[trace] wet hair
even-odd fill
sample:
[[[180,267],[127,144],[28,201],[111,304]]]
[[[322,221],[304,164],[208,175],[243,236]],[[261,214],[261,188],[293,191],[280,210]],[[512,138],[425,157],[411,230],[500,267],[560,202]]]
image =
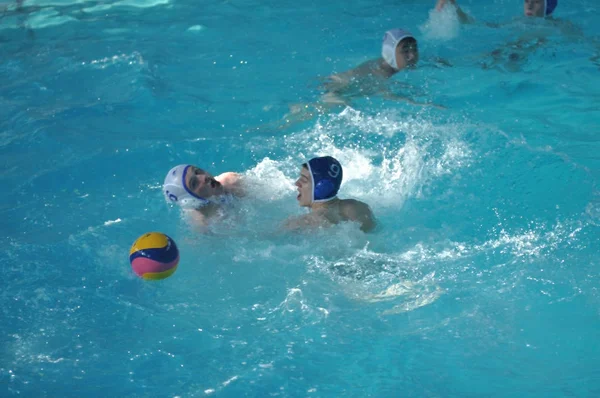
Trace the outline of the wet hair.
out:
[[[417,40],[413,37],[407,37],[403,39],[397,44],[399,45],[403,43],[416,44],[417,44]]]

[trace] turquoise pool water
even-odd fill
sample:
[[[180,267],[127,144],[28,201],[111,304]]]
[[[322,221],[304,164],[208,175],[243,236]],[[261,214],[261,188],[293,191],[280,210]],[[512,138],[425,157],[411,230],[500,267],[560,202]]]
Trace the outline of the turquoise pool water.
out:
[[[599,395],[599,306],[600,146],[598,4],[591,1],[561,2],[554,15],[575,25],[568,35],[546,22],[520,20],[521,2],[461,3],[479,21],[507,23],[499,30],[482,25],[460,26],[447,14],[430,14],[431,2],[409,1],[306,2],[135,0],[105,1],[27,1],[0,4],[0,77],[1,229],[0,396],[89,396],[478,397],[586,397]],[[285,124],[291,105],[318,101],[320,79],[378,56],[384,30],[404,26],[418,37],[421,54],[420,68],[393,76],[388,86],[393,92],[446,108],[421,107],[369,95],[344,108]],[[366,235],[350,224],[299,235],[280,231],[286,217],[300,214],[294,184],[300,165],[313,156],[331,154],[343,163],[345,179],[339,195],[366,201],[381,224],[375,233]],[[214,172],[238,171],[253,183],[248,196],[206,234],[195,233],[162,198],[161,185],[167,170],[179,163],[195,163]],[[148,231],[164,231],[177,242],[182,260],[174,276],[159,282],[146,282],[133,275],[127,258],[134,239]],[[546,38],[539,46],[531,37],[521,49],[507,43],[532,34]]]

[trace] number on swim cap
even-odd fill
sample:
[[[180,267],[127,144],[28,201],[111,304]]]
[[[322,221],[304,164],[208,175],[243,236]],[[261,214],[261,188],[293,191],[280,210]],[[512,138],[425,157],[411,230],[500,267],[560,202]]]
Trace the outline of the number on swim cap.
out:
[[[165,191],[166,196],[167,194],[168,199],[174,202],[177,202],[178,200],[177,196],[171,193],[168,191],[169,190]]]
[[[330,165],[328,173],[332,178],[337,178],[340,172],[340,167],[336,164],[334,163]]]

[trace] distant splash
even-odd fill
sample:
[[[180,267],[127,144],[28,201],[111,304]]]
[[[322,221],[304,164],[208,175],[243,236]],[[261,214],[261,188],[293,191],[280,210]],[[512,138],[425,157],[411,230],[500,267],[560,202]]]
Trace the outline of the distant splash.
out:
[[[169,4],[171,0],[119,0],[111,2],[102,2],[102,4],[96,4],[97,2],[90,0],[60,1],[62,0],[20,0],[12,2],[4,2],[0,3],[0,12],[7,14],[0,20],[0,31],[4,29],[17,29],[26,28],[36,30],[63,25],[70,23],[80,23],[79,13],[82,11],[86,13],[98,13],[105,12],[113,8],[149,8],[157,6],[161,6]],[[71,6],[78,6],[71,9],[75,12],[71,15],[64,9]],[[90,7],[79,8],[80,5],[90,3]],[[23,18],[23,12],[31,11],[24,16]],[[12,15],[18,13],[22,15]]]
[[[120,64],[135,65],[146,66],[146,62],[140,53],[136,51],[129,54],[122,53],[111,56],[98,59],[92,60],[88,62],[84,61],[80,65],[84,66],[88,65],[93,68],[104,69],[108,67],[113,65]]]
[[[426,22],[419,27],[421,31],[427,39],[448,41],[455,38],[459,35],[460,25],[456,12],[456,7],[448,2],[440,11],[433,9],[429,11],[429,16]]]

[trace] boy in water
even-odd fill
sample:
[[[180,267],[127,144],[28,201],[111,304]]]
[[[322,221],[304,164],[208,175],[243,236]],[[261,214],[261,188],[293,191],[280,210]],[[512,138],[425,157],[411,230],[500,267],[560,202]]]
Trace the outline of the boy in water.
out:
[[[192,165],[179,165],[172,168],[166,175],[163,186],[163,193],[167,201],[175,203],[184,209],[186,214],[198,225],[204,226],[208,225],[210,219],[221,216],[224,209],[232,204],[235,198],[244,196],[245,192],[240,175],[232,172],[226,172],[214,178],[209,172]]]
[[[290,113],[286,115],[284,124],[279,126],[280,128],[312,118],[317,113],[323,113],[337,106],[351,106],[352,99],[375,95],[380,95],[388,99],[406,101],[414,105],[442,107],[433,104],[416,102],[409,98],[395,94],[388,87],[388,79],[402,70],[416,67],[419,60],[419,54],[417,41],[411,33],[402,29],[391,29],[385,33],[382,45],[382,56],[365,62],[350,70],[329,76],[321,88],[325,91],[319,103],[290,105]],[[446,65],[446,61],[440,61]]]
[[[364,232],[369,232],[375,228],[376,222],[372,212],[368,205],[360,201],[352,199],[338,199],[337,194],[342,182],[343,174],[342,167],[338,161],[331,156],[314,158],[302,165],[299,177],[295,184],[298,189],[297,200],[300,206],[308,208],[311,212],[303,216],[291,218],[286,222],[285,227],[292,230],[304,229],[308,227],[323,227],[346,221],[356,222],[360,224],[360,229]]]
[[[401,70],[415,67],[419,59],[417,40],[408,32],[401,29],[393,29],[386,32],[383,39],[381,57],[367,61],[348,71],[332,75],[324,86],[326,93],[323,97],[324,102],[344,104],[353,97],[379,93],[385,95],[392,95],[382,83]]]

